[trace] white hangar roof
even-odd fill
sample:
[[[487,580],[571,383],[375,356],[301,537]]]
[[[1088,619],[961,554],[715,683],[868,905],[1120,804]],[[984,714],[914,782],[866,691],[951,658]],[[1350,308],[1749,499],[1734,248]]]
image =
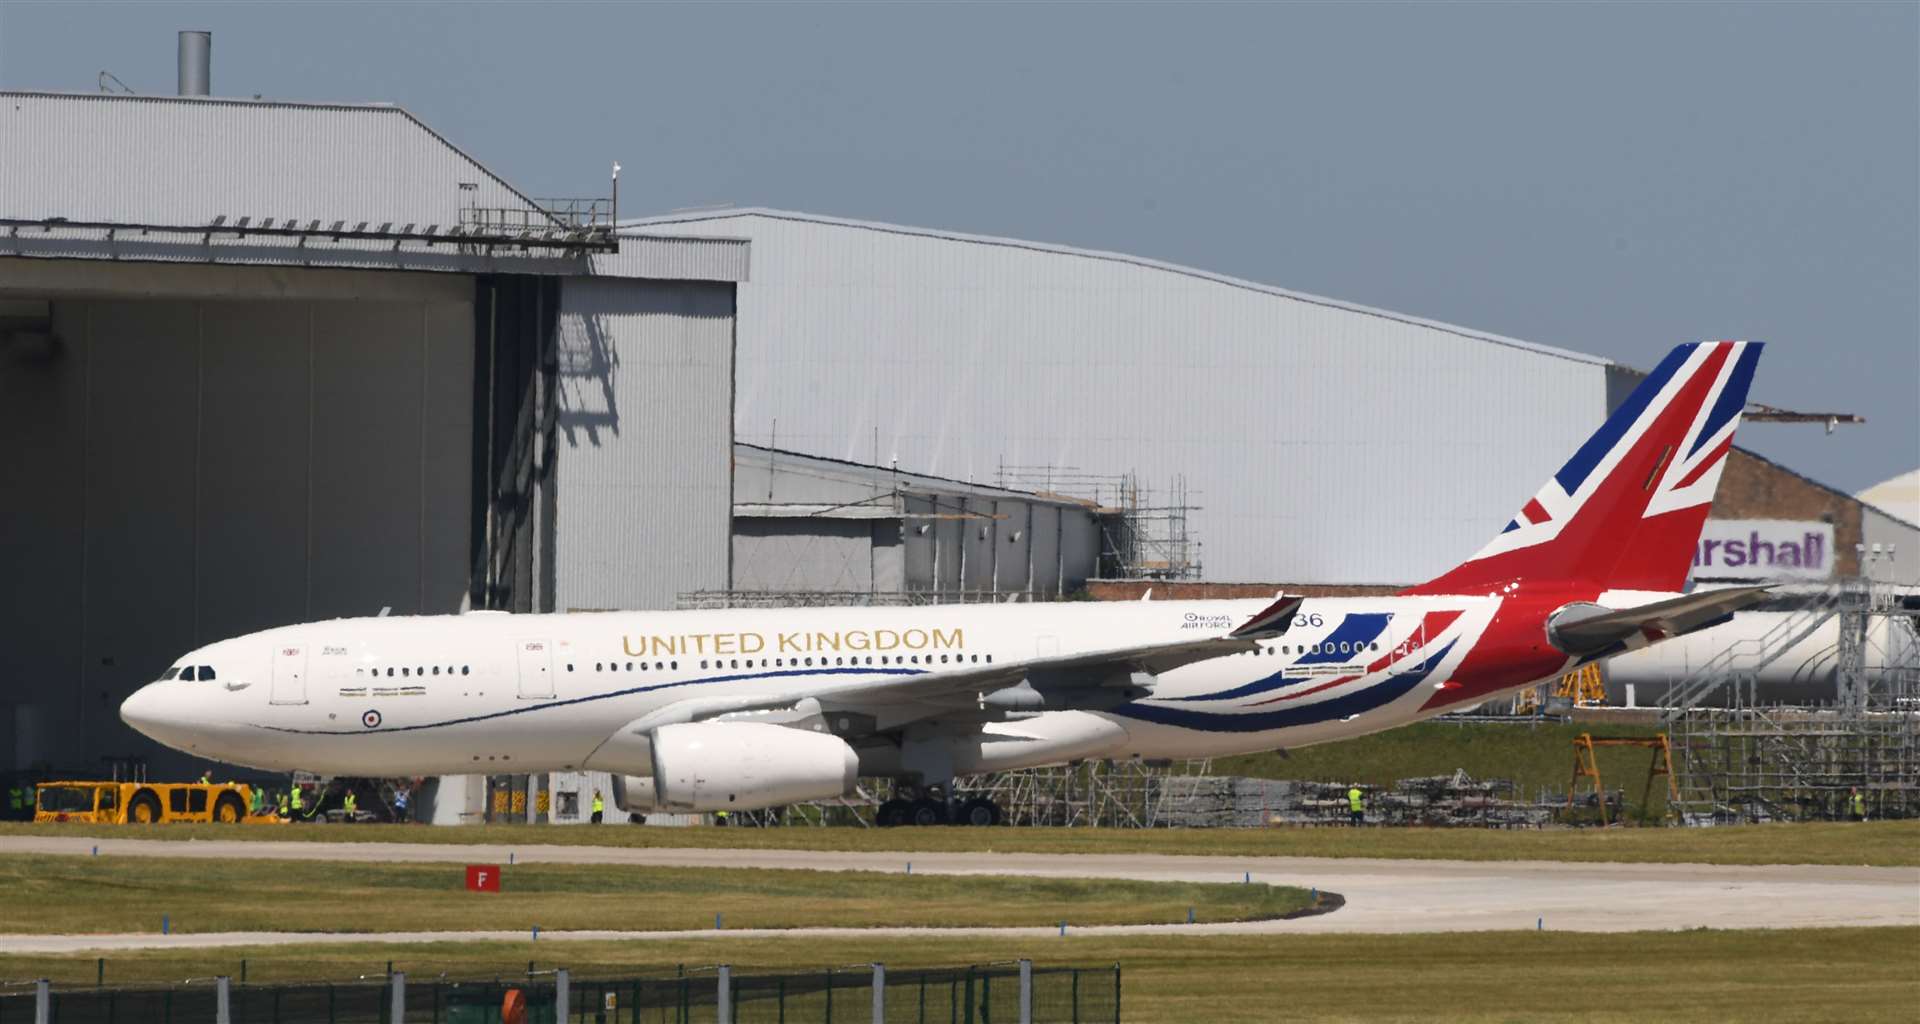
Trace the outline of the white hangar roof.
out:
[[[745,244],[732,240],[635,237],[615,252],[564,246],[563,222],[403,108],[389,104],[312,103],[199,97],[0,91],[0,255],[664,277],[736,280],[745,275]],[[477,209],[504,229],[460,236],[455,230],[474,222]],[[527,245],[493,243],[509,224]]]
[[[625,222],[634,229],[745,238],[753,244],[754,280],[738,289],[736,428],[739,440],[845,459],[908,464],[935,475],[992,483],[1006,466],[1103,476],[1129,474],[1164,493],[1183,477],[1208,580],[1312,583],[1401,583],[1426,578],[1476,550],[1605,417],[1615,367],[1605,359],[1132,256],[1021,241],[752,208],[689,212]]]

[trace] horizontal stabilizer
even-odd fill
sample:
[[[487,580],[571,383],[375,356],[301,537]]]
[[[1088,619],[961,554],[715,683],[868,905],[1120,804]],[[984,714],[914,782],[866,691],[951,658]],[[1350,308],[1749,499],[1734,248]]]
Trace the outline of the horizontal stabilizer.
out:
[[[1770,590],[1770,586],[1749,586],[1697,592],[1642,606],[1616,610],[1590,604],[1571,605],[1555,613],[1548,622],[1548,637],[1556,648],[1570,655],[1589,657],[1611,654],[1704,629],[1724,621],[1737,611],[1762,602]]]
[[[1273,603],[1231,632],[1229,636],[1237,638],[1269,639],[1284,634],[1290,625],[1297,610],[1303,601],[1303,597],[1279,595]]]

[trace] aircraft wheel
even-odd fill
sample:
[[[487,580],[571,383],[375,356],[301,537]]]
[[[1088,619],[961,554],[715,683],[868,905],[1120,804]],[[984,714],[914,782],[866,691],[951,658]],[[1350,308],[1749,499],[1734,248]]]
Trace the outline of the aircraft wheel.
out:
[[[946,806],[942,802],[924,798],[913,802],[908,811],[907,823],[915,826],[922,827],[941,825],[947,822]]]
[[[912,805],[909,801],[898,799],[889,799],[881,803],[876,811],[875,822],[878,827],[893,827],[906,823],[908,819],[908,812]]]
[[[985,798],[970,798],[962,804],[957,823],[968,826],[986,827],[1000,824],[1004,817],[997,804]]]

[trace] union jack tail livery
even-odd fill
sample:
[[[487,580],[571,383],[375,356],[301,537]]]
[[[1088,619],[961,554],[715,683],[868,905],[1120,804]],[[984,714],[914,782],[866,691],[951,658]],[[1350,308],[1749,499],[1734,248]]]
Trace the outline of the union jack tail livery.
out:
[[[1682,588],[1738,424],[1763,345],[1755,342],[1719,341],[1677,346],[1566,463],[1476,556],[1407,594],[1467,594],[1495,590],[1520,581],[1561,583],[1577,589],[1675,592]]]

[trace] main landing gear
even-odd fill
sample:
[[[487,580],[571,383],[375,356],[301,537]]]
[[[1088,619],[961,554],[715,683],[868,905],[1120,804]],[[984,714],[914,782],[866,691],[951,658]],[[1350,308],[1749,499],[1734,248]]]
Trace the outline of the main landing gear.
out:
[[[905,794],[882,802],[876,812],[875,822],[879,827],[952,825],[985,826],[1000,825],[1004,819],[1004,812],[996,803],[983,797],[958,798],[938,795],[924,790],[916,791],[903,788],[899,791]]]

